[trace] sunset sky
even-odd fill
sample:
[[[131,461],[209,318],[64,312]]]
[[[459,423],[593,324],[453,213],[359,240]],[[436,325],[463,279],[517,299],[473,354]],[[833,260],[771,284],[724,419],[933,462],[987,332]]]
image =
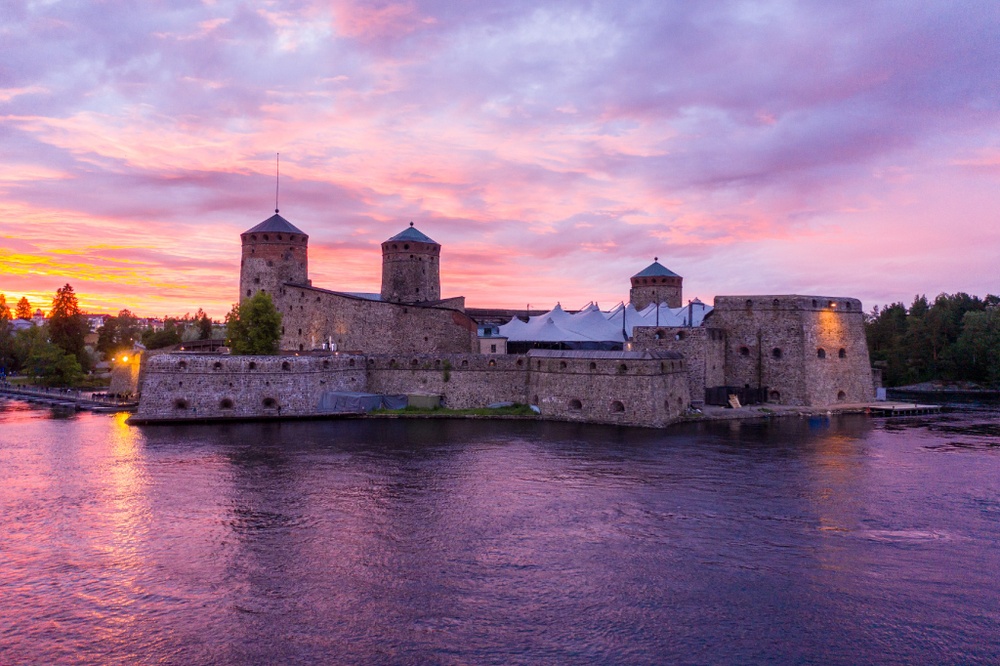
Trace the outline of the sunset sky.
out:
[[[685,299],[719,294],[788,293],[853,296],[872,306],[939,292],[1000,293],[1000,2],[938,1],[531,1],[279,2],[79,2],[4,0],[0,4],[0,289],[11,305],[22,296],[46,310],[57,287],[69,281],[88,311],[159,316],[204,310],[221,318],[237,297],[240,233],[270,216],[274,210],[275,153],[281,152],[280,213],[310,236],[310,275],[315,286],[346,291],[379,291],[381,242],[410,223],[442,244],[442,295],[465,295],[470,306],[580,307],[592,300],[607,308],[628,296],[628,278],[657,258],[684,278]]]

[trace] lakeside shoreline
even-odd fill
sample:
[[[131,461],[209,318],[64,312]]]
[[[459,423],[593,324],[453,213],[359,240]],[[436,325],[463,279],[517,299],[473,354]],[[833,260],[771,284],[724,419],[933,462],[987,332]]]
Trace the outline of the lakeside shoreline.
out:
[[[409,412],[347,413],[241,418],[214,417],[174,419],[144,419],[133,417],[128,418],[129,425],[160,425],[242,423],[348,419],[429,420],[451,419],[457,420],[511,421],[559,422],[564,423],[585,423],[577,420],[544,417],[539,415],[479,414],[463,414],[456,411],[440,410],[424,412]],[[756,420],[778,418],[822,416],[840,414],[870,414],[873,410],[888,411],[894,407],[903,410],[910,408],[927,408],[931,406],[889,401],[874,403],[856,403],[818,407],[772,405],[768,406],[746,406],[734,409],[723,407],[705,407],[700,414],[691,414],[663,427],[641,426],[625,426],[663,430],[677,424],[702,422]],[[596,425],[621,425],[612,423],[586,422]],[[906,414],[902,410],[899,415]]]

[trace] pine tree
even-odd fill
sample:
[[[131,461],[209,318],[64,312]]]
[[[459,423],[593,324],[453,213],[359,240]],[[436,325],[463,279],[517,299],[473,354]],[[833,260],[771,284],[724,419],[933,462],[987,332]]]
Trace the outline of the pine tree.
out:
[[[16,318],[30,320],[32,317],[32,313],[30,304],[26,297],[22,297],[17,304],[15,314]]]
[[[51,342],[67,353],[75,357],[83,369],[89,368],[89,359],[85,347],[85,337],[89,331],[89,327],[79,308],[78,301],[72,286],[67,283],[63,288],[58,289],[52,303],[48,324]]]
[[[211,339],[212,333],[212,321],[203,310],[204,309],[199,308],[195,315],[195,322],[199,331],[198,340],[206,340]]]

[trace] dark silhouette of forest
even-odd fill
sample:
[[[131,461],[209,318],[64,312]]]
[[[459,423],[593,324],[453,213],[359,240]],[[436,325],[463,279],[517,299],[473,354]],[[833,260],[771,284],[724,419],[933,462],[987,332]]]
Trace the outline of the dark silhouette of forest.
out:
[[[884,386],[893,387],[933,380],[964,381],[1000,388],[1000,296],[988,295],[983,299],[963,293],[938,295],[931,304],[924,295],[917,296],[908,308],[901,302],[874,309],[866,315],[866,333],[873,366],[882,368]]]

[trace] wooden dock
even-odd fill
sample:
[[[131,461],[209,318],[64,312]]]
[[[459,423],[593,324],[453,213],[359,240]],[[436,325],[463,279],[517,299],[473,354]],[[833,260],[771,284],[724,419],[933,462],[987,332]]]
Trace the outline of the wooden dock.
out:
[[[867,413],[876,417],[889,417],[932,414],[941,413],[941,405],[926,405],[911,403],[881,403],[870,405],[867,409]]]

